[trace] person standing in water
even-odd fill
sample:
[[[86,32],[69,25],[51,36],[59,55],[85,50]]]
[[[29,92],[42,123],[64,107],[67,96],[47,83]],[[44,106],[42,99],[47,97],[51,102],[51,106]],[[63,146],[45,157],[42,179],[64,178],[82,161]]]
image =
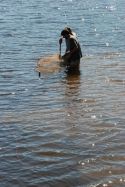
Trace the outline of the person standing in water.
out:
[[[65,53],[62,57],[63,60],[65,61],[68,68],[73,69],[79,68],[80,60],[80,59],[82,56],[81,48],[79,43],[76,37],[76,33],[72,32],[72,30],[71,29],[66,27],[61,33],[61,39],[60,37],[59,42],[60,46],[62,43],[62,39],[65,38],[66,45],[66,49]]]

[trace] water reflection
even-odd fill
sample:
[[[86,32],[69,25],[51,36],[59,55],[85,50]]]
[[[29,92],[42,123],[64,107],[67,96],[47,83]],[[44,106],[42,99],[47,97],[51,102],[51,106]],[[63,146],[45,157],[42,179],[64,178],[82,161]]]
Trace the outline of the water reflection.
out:
[[[0,32],[2,36],[0,42],[1,46],[0,53],[1,62],[0,63],[0,123],[1,127],[0,140],[0,161],[1,165],[0,176],[0,186],[24,187],[67,187],[95,187],[118,187],[125,186],[125,153],[124,149],[125,135],[125,57],[124,24],[125,20],[124,1],[103,1],[96,0],[79,1],[75,0],[59,1],[35,1],[31,0],[29,5],[27,0],[4,1],[0,0],[0,6],[1,14],[0,18],[1,28]],[[60,66],[58,62],[58,56],[45,57],[36,71],[42,74],[40,80],[34,74],[35,59],[41,55],[44,56],[58,52],[58,39],[60,31],[66,23],[73,28],[78,35],[84,54],[80,69],[82,73],[74,72],[65,72],[65,68]],[[49,6],[45,5],[49,2]]]
[[[66,121],[66,122],[68,125],[71,124],[71,126],[75,126],[78,121],[78,116],[80,113],[80,107],[78,102],[77,102],[79,97],[80,91],[80,72],[79,70],[75,72],[76,73],[70,72],[66,73],[66,78],[65,76],[66,82],[65,91],[65,95],[64,99],[66,103],[65,107]]]
[[[76,70],[78,71],[70,71],[66,72],[66,78],[65,76],[66,80],[66,95],[70,94],[68,95],[72,96],[71,95],[77,96],[78,92],[79,92],[80,80],[80,70]]]

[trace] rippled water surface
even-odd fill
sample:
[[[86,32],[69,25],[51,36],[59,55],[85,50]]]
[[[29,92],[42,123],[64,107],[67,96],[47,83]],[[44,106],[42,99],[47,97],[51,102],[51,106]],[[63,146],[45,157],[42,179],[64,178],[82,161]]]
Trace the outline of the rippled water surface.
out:
[[[125,4],[124,0],[101,0],[103,1],[95,0],[63,0],[59,1],[55,0],[32,0],[28,1],[24,0],[0,0],[0,107],[0,186],[3,187],[125,187],[125,73]],[[40,75],[36,68],[39,59],[49,58],[54,59],[59,52],[59,48],[58,41],[61,31],[66,25],[70,26],[77,34],[83,51],[79,72],[72,73],[68,74],[63,66],[62,68],[56,60],[42,67]],[[62,45],[62,52],[63,54],[66,45]]]

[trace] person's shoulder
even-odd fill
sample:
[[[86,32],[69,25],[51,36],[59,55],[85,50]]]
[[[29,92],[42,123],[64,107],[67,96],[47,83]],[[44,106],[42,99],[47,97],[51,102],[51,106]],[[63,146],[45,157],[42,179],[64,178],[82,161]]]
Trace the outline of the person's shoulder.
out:
[[[78,43],[76,38],[75,37],[71,35],[70,37],[70,41],[74,43]]]
[[[70,40],[76,40],[76,38],[72,35],[70,35]]]
[[[72,32],[73,37],[77,38],[77,34],[74,32]]]
[[[70,35],[70,38],[75,39],[77,38],[73,35]]]

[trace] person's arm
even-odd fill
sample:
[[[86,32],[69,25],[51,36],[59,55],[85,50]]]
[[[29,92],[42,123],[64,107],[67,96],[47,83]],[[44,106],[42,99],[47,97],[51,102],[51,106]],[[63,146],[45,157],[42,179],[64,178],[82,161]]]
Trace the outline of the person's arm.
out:
[[[61,37],[60,36],[59,43],[61,46],[62,42],[63,38]]]

